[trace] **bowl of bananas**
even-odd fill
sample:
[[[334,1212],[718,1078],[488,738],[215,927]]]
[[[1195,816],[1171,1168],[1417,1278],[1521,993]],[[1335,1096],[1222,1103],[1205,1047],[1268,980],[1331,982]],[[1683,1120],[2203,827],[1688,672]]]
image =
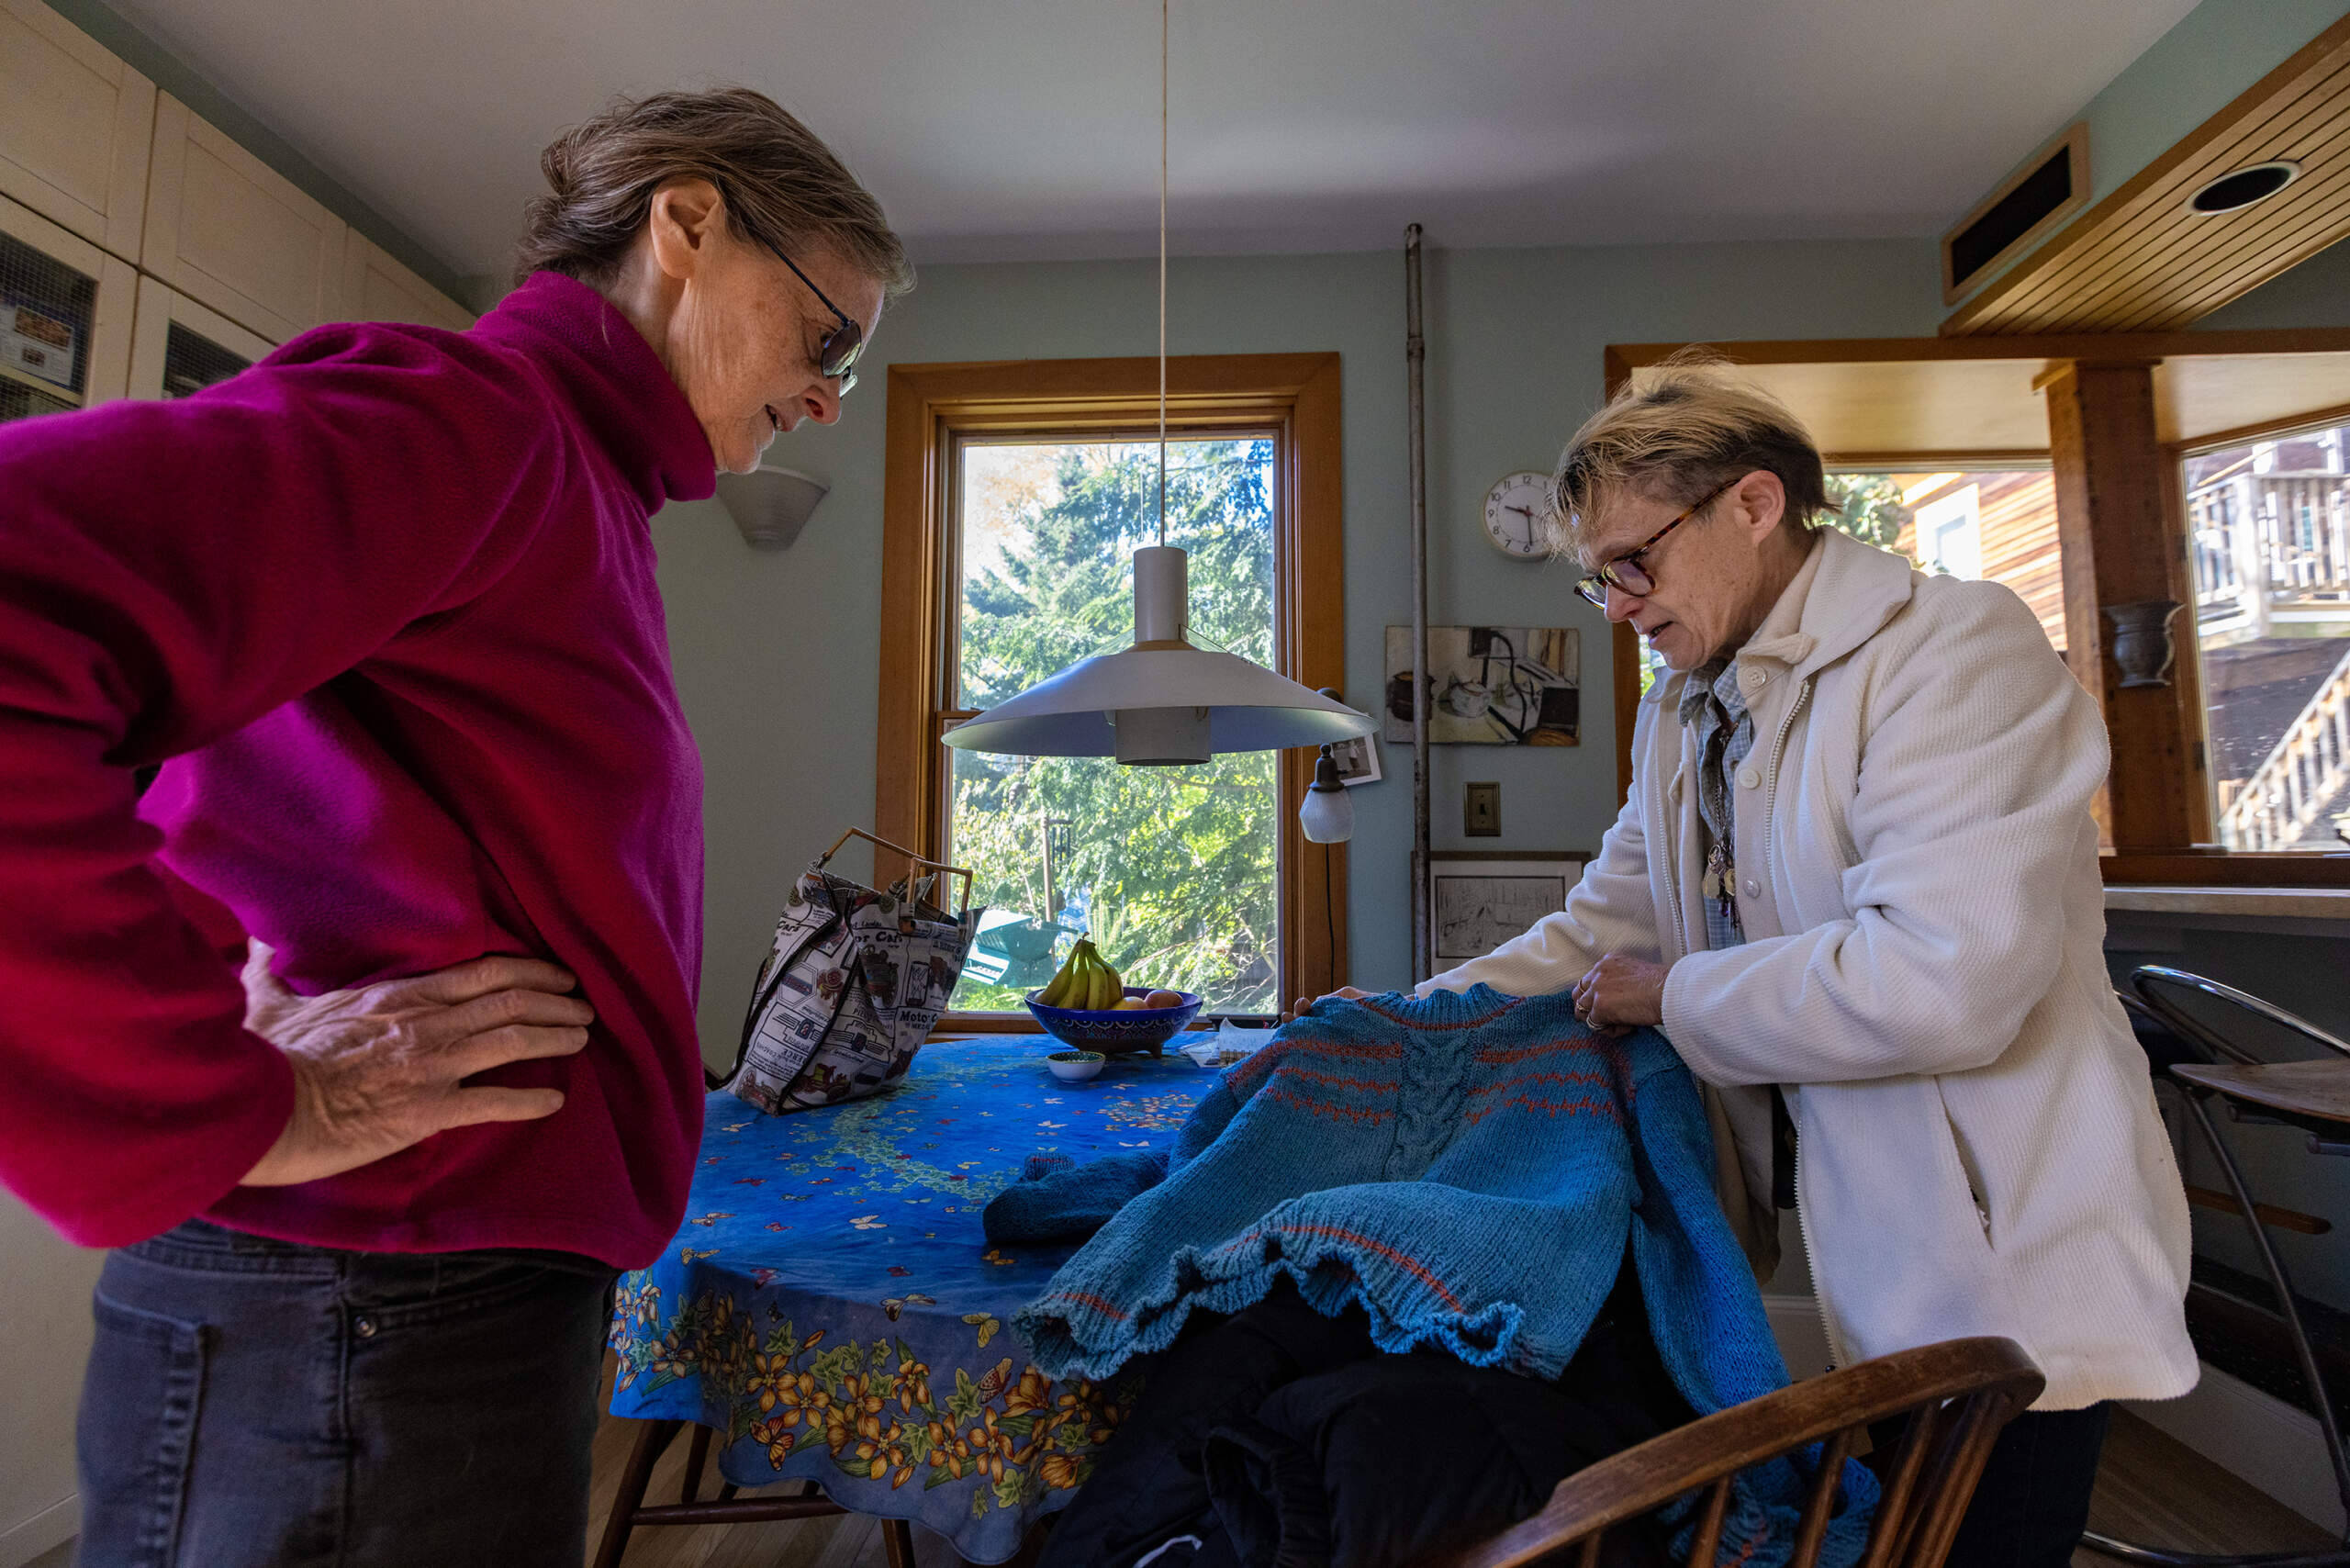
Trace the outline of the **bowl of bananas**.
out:
[[[1143,1052],[1160,1054],[1166,1042],[1187,1026],[1200,1011],[1203,999],[1192,993],[1129,985],[1103,960],[1090,940],[1080,939],[1050,983],[1025,998],[1030,1011],[1048,1035],[1072,1047],[1112,1054]]]

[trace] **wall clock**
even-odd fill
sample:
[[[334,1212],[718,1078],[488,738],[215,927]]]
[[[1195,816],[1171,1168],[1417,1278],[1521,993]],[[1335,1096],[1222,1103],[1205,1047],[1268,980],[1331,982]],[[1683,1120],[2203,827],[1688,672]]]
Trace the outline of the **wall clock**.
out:
[[[1550,476],[1540,472],[1523,471],[1507,474],[1492,487],[1484,501],[1483,523],[1486,538],[1504,554],[1516,559],[1539,559],[1549,555],[1551,537],[1547,522],[1550,510]]]

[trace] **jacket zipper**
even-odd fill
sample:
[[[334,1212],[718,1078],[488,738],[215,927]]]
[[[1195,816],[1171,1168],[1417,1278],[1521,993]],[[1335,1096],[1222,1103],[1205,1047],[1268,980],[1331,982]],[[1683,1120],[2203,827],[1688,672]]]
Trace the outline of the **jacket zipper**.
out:
[[[1807,1269],[1811,1276],[1815,1309],[1818,1316],[1824,1338],[1830,1349],[1832,1370],[1852,1365],[1829,1311],[1819,1271],[1818,1255],[1813,1241],[1806,1196],[1806,1164],[1798,1158],[1796,1170],[1796,1204],[1799,1232],[1806,1250]]]

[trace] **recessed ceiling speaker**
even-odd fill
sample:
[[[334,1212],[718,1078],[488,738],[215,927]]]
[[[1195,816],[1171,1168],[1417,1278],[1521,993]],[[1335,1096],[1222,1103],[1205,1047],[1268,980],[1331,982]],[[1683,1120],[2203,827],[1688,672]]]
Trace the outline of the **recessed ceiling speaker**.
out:
[[[2278,159],[2221,174],[2199,188],[2188,200],[2188,210],[2198,215],[2213,216],[2236,212],[2277,195],[2297,179],[2301,171],[2299,162]]]
[[[735,521],[747,543],[760,550],[782,550],[797,539],[818,504],[828,492],[828,486],[810,476],[790,469],[761,467],[747,475],[721,474],[717,478],[717,495]]]

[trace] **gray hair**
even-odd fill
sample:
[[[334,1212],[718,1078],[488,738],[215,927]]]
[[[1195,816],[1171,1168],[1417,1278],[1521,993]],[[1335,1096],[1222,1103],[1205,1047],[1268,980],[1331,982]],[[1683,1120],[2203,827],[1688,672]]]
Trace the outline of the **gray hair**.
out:
[[[674,92],[617,102],[602,114],[561,134],[542,154],[541,165],[551,190],[529,204],[514,271],[518,284],[538,270],[554,270],[599,287],[612,281],[647,218],[654,193],[666,182],[687,178],[707,179],[721,194],[728,223],[741,237],[782,255],[823,247],[894,296],[913,286],[913,268],[878,204],[832,151],[803,124],[767,96],[750,88],[732,87],[696,93]]]

